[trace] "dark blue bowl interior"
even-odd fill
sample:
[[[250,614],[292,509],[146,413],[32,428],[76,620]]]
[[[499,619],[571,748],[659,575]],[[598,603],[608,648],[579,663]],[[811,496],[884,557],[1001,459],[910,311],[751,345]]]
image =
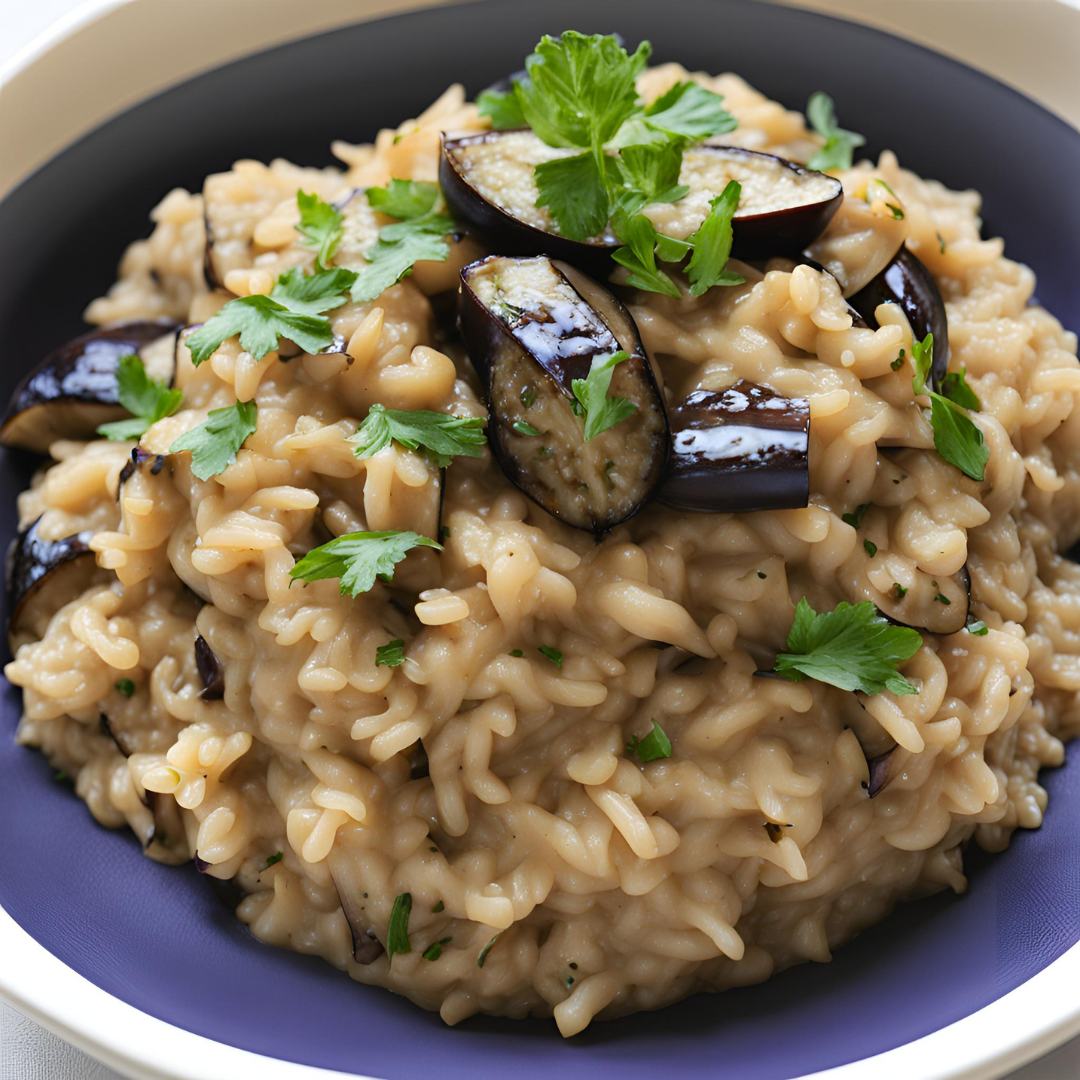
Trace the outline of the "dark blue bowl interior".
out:
[[[0,819],[8,823],[0,853],[0,904],[47,949],[98,986],[156,1017],[224,1043],[294,1061],[388,1078],[514,1076],[521,1080],[674,1075],[777,1080],[879,1054],[966,1016],[1029,979],[1080,939],[1080,767],[1076,759],[1044,778],[1051,796],[1048,820],[1038,832],[1018,834],[1009,852],[992,859],[970,853],[971,891],[911,904],[843,949],[831,965],[806,965],[751,989],[695,998],[658,1013],[593,1026],[585,1035],[564,1043],[549,1021],[472,1020],[454,1030],[400,998],[356,984],[321,961],[266,947],[249,936],[208,882],[189,869],[167,869],[145,859],[131,836],[100,829],[38,754],[13,746],[20,696],[8,686],[0,698]],[[1075,131],[1014,91],[939,55],[860,26],[749,1],[594,0],[588,5],[562,0],[537,5],[493,0],[395,17],[287,45],[201,76],[124,113],[60,155],[0,204],[0,335],[8,362],[0,368],[0,392],[5,398],[25,370],[51,348],[80,331],[82,305],[108,287],[125,242],[148,232],[147,211],[173,185],[199,189],[203,176],[245,156],[328,164],[330,139],[370,140],[379,126],[416,114],[452,81],[462,80],[472,93],[516,68],[541,34],[571,27],[652,40],[657,60],[679,59],[692,69],[739,71],[762,90],[796,109],[819,87],[834,95],[842,124],[867,134],[870,152],[893,148],[904,164],[955,187],[977,187],[985,196],[986,233],[1007,237],[1009,253],[1039,273],[1039,299],[1073,329],[1080,329],[1074,258],[1080,243],[1074,179],[1080,175],[1080,138]],[[14,534],[14,495],[26,483],[33,461],[0,451],[0,533]]]

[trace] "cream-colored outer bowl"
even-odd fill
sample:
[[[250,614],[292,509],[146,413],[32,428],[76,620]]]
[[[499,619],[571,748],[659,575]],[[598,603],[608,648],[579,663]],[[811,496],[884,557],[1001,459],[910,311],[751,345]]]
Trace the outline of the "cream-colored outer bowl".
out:
[[[155,92],[235,58],[318,31],[448,0],[89,0],[14,57],[0,73],[0,196],[59,151],[102,121]],[[357,1080],[357,1076],[308,1067],[239,1050],[169,1025],[107,994],[50,954],[0,909],[0,995],[38,1022],[117,1069],[140,1080],[213,1080],[254,1077],[264,1080]],[[1042,0],[803,0],[797,5],[850,16],[937,47],[1014,84],[1073,123],[1080,122],[1075,64],[1080,38],[1080,15],[1063,5]],[[882,1055],[802,1078],[811,1080],[992,1080],[1046,1053],[1080,1032],[1080,948],[1078,944],[1019,988],[959,1022]],[[971,35],[971,21],[981,9],[996,32]],[[1019,34],[1038,37],[1040,50],[1015,49]]]

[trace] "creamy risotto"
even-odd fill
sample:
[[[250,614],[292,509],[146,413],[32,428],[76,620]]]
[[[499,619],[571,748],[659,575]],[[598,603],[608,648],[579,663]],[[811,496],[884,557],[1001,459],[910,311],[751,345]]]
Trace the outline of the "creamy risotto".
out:
[[[1047,805],[1038,770],[1062,762],[1080,687],[1080,570],[1065,557],[1080,523],[1080,378],[1075,337],[1032,301],[1034,275],[980,235],[979,198],[907,172],[892,154],[812,176],[781,208],[834,200],[798,249],[741,255],[738,212],[727,279],[691,295],[691,266],[665,263],[675,294],[635,287],[628,265],[543,266],[468,294],[469,270],[483,257],[542,258],[548,251],[499,250],[482,228],[440,226],[441,138],[488,131],[492,122],[454,85],[422,115],[362,146],[335,143],[337,170],[241,160],[198,193],[174,189],[153,209],[153,234],[126,249],[117,283],[85,312],[97,327],[139,321],[115,349],[172,378],[124,395],[109,439],[56,423],[35,436],[52,458],[18,500],[24,540],[12,566],[21,603],[7,677],[25,693],[19,737],[66,773],[102,825],[132,828],[150,855],[241,886],[239,916],[262,942],[320,955],[356,980],[400,992],[454,1024],[473,1014],[551,1015],[567,1037],[599,1018],[659,1007],[692,993],[759,982],[795,962],[819,961],[904,899],[964,886],[964,846],[1004,849],[1014,829],[1038,827]],[[829,138],[731,73],[710,78],[669,64],[636,73],[640,100],[652,103],[685,80],[718,94],[736,123],[687,154],[698,184],[674,239],[692,238],[718,197],[696,155],[730,146],[787,159],[748,179],[751,214],[775,209],[768,177],[792,186]],[[510,284],[558,277],[568,302],[596,311],[611,342],[557,381],[522,328],[555,316]],[[831,679],[811,669],[793,626],[800,601],[811,616],[863,612],[865,634],[894,644],[876,684],[841,655]],[[910,304],[859,301],[905,251],[943,295],[952,381],[940,370],[915,394],[927,329]],[[676,483],[681,453],[734,428],[752,481],[725,474],[735,451],[721,444],[688,483],[699,506]],[[988,452],[981,481],[941,450],[938,407]],[[221,332],[220,311],[271,329],[271,348]],[[564,151],[517,159],[528,184],[527,226],[556,231],[535,209],[534,165]],[[402,414],[461,418],[460,425],[409,440]],[[413,273],[371,281],[404,242],[416,245]],[[305,283],[337,268],[337,301],[300,296]],[[656,228],[680,217],[678,195],[644,208]],[[580,427],[610,410],[623,413],[592,442]],[[498,362],[477,352],[470,324],[499,344]],[[531,386],[556,419],[530,422]],[[458,292],[480,312],[454,324]],[[113,356],[109,379],[138,378]],[[513,394],[492,387],[505,366]]]

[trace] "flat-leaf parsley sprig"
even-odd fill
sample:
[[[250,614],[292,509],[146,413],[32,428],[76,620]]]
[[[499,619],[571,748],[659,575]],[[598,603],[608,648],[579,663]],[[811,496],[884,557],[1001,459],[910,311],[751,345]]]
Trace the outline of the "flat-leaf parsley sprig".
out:
[[[638,406],[627,399],[608,395],[615,367],[628,359],[628,354],[623,350],[610,355],[598,355],[593,358],[587,378],[572,380],[572,391],[584,420],[584,440],[588,441],[634,414]]]
[[[211,410],[205,421],[175,439],[169,449],[170,453],[190,450],[192,457],[191,470],[200,480],[206,480],[219,473],[236,460],[237,453],[245,441],[257,428],[257,407],[255,401],[243,402],[238,401],[232,406]]]
[[[380,532],[357,532],[343,535],[311,550],[298,561],[291,571],[291,579],[307,582],[336,578],[340,579],[340,593],[354,597],[371,590],[377,578],[388,583],[393,578],[395,566],[403,560],[410,550],[419,546],[442,550],[442,545],[426,537],[411,531],[384,531]]]
[[[150,378],[141,359],[135,353],[120,357],[116,373],[118,402],[133,415],[127,419],[104,424],[98,427],[97,433],[112,441],[122,441],[139,437],[146,432],[151,425],[175,413],[181,404],[183,395],[181,390],[170,388],[163,382]]]
[[[916,630],[891,624],[879,613],[872,602],[866,601],[852,605],[843,601],[831,612],[816,613],[804,596],[799,602],[786,644],[787,651],[778,655],[774,670],[794,682],[809,678],[851,691],[858,690],[873,696],[887,689],[899,696],[918,693],[916,687],[897,672],[897,668],[916,653],[922,644],[922,637]]]
[[[487,91],[478,98],[479,109],[497,128],[527,125],[548,145],[581,153],[544,162],[535,167],[539,206],[547,208],[560,234],[580,241],[603,232],[609,221],[625,245],[617,259],[631,271],[632,284],[643,289],[680,296],[672,280],[656,268],[652,251],[659,242],[665,261],[678,261],[696,247],[700,250],[695,280],[701,292],[715,284],[735,284],[737,275],[721,276],[728,252],[721,252],[719,221],[701,229],[689,243],[656,235],[641,209],[649,203],[679,201],[689,190],[678,182],[684,149],[700,139],[734,130],[737,120],[723,107],[723,97],[691,81],[679,82],[647,107],[637,98],[636,78],[645,68],[652,46],[643,41],[631,56],[614,35],[583,35],[569,30],[557,38],[543,37],[526,61],[526,73],[505,93]],[[717,214],[731,215],[726,203]]]
[[[943,459],[956,467],[973,480],[983,481],[990,454],[982,432],[969,416],[968,409],[978,409],[981,405],[977,393],[966,383],[966,372],[951,373],[942,380],[941,393],[931,390],[929,379],[933,361],[933,335],[928,333],[922,341],[915,341],[912,346],[913,390],[915,395],[928,395],[931,404],[929,417],[936,450]]]
[[[362,459],[369,458],[394,442],[410,450],[423,450],[434,464],[440,468],[448,467],[455,456],[477,457],[482,455],[486,440],[484,431],[485,419],[477,417],[460,417],[449,414],[425,410],[390,410],[377,403],[371,406],[365,419],[353,438],[356,456]]]
[[[833,99],[823,91],[815,91],[808,100],[806,114],[813,130],[826,140],[825,145],[815,153],[808,163],[808,168],[824,171],[839,171],[851,169],[853,164],[853,150],[865,144],[863,135],[838,127]]]

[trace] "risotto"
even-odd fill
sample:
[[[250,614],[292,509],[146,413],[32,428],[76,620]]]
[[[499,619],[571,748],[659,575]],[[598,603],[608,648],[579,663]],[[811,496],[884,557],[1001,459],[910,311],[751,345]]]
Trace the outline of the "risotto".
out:
[[[1038,827],[1047,805],[1038,770],[1059,764],[1080,716],[1080,570],[1063,556],[1080,534],[1080,378],[1075,337],[1032,301],[1034,275],[980,235],[979,196],[915,176],[891,154],[853,164],[858,138],[838,127],[822,94],[803,119],[733,75],[707,76],[617,52],[630,71],[617,133],[559,142],[536,119],[544,72],[469,104],[460,85],[371,145],[334,144],[340,169],[240,161],[195,193],[174,189],[152,210],[153,234],[128,246],[116,284],[85,311],[96,327],[17,393],[3,438],[50,454],[19,503],[21,533],[9,562],[14,657],[4,672],[24,693],[18,741],[41,749],[104,826],[132,828],[149,856],[237,884],[238,914],[260,941],[321,956],[356,980],[400,992],[454,1024],[474,1014],[552,1015],[566,1037],[593,1021],[748,983],[830,952],[905,900],[964,885],[964,847],[1005,848],[1014,829]],[[585,212],[595,167],[611,204]],[[91,363],[99,383],[67,383]],[[557,187],[578,167],[572,199]],[[646,163],[667,176],[648,187]]]

